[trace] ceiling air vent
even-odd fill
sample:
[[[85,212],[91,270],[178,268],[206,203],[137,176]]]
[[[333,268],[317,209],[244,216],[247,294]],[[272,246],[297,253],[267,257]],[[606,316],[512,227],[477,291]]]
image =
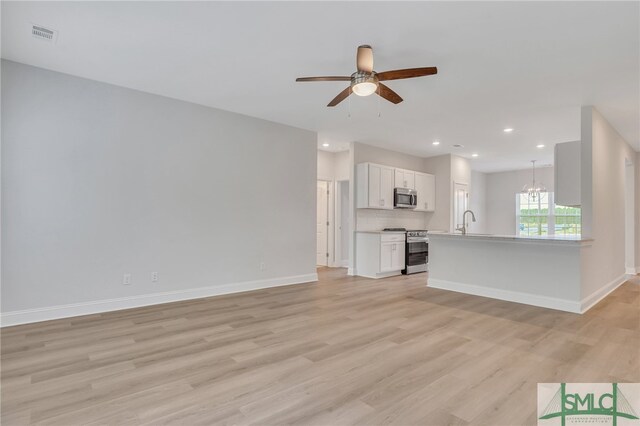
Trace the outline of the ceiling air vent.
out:
[[[57,31],[49,29],[39,25],[32,24],[32,36],[38,39],[43,40],[50,42],[55,42],[56,37],[57,35]]]

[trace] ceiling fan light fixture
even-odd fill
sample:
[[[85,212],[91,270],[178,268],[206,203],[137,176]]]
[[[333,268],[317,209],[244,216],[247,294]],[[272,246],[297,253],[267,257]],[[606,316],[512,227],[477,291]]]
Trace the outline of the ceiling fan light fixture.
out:
[[[361,96],[367,96],[371,95],[376,92],[378,86],[374,83],[370,82],[362,82],[364,83],[359,83],[353,86],[353,91],[356,95]]]
[[[378,87],[378,80],[375,74],[361,73],[359,72],[354,75],[352,79],[352,84],[351,86],[353,93],[359,96],[367,96],[371,95],[377,91]]]

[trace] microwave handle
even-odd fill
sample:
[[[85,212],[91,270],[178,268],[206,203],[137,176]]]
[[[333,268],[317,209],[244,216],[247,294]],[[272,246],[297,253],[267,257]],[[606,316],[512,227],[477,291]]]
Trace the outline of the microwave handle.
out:
[[[411,195],[411,205],[413,206],[417,206],[417,195]]]

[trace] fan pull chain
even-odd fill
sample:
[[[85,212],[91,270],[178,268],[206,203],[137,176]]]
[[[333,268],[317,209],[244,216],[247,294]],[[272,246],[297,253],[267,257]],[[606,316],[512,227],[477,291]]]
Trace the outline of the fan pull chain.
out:
[[[377,89],[378,97],[377,101],[378,105],[378,118],[381,118],[381,105],[380,86],[378,85]]]
[[[348,96],[348,117],[350,120],[351,116],[351,96]]]

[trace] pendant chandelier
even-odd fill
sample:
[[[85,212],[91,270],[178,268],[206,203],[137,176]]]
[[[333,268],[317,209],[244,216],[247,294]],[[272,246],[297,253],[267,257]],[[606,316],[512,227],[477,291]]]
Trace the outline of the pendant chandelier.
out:
[[[536,160],[532,160],[532,184],[526,184],[523,188],[521,192],[528,195],[529,198],[533,201],[537,201],[541,195],[541,193],[546,193],[547,191],[546,187],[541,183],[536,183],[535,172],[535,166]]]

